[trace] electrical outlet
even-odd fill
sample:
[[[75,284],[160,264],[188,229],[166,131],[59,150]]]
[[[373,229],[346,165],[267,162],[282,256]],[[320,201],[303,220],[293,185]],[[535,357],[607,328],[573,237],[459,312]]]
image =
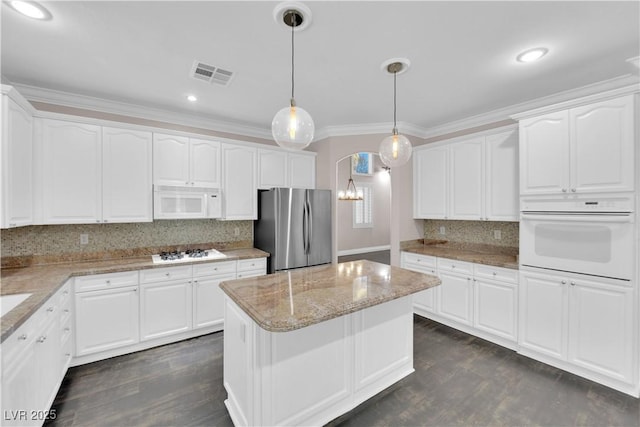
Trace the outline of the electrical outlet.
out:
[[[88,243],[88,234],[80,234],[80,244],[83,245],[87,245]]]
[[[501,230],[493,230],[493,236],[495,240],[501,240]]]
[[[239,236],[240,232],[240,231],[238,227],[235,227],[234,230],[234,236]]]
[[[439,234],[441,235],[445,235],[446,233],[446,231],[445,226],[440,226],[439,230]]]

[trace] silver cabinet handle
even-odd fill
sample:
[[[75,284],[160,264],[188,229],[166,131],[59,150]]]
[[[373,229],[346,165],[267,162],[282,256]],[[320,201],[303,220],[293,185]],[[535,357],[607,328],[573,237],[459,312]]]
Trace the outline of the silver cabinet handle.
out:
[[[65,332],[69,332],[70,330],[70,328],[68,327],[64,329]]]
[[[47,312],[52,312],[54,311],[54,307],[49,307],[47,310]]]
[[[498,274],[496,272],[492,272],[492,275],[495,276]]]
[[[565,193],[567,192],[567,189],[566,188],[562,188],[562,192]]]
[[[63,293],[63,295],[68,295],[69,293],[68,289],[67,291],[66,289]]]
[[[567,281],[563,280],[562,279],[561,284],[565,285],[563,284],[566,284],[566,282]]]
[[[70,357],[72,355],[69,353],[65,353],[66,358],[67,357]]]
[[[23,334],[19,336],[18,339],[19,340],[26,340],[27,338],[27,334]]]
[[[65,314],[66,313],[69,313],[71,311],[68,309],[64,309]]]
[[[573,188],[572,187],[571,192],[575,192],[574,193],[577,191],[575,190],[577,189]]]
[[[455,268],[455,265],[450,266],[453,268]]]
[[[106,280],[106,284],[109,285],[111,284],[111,281],[110,280]]]
[[[165,275],[166,277],[170,277],[170,273],[166,273]]]
[[[573,281],[570,282],[571,286],[575,286],[577,284]]]
[[[96,220],[96,223],[100,223],[100,220]]]
[[[40,336],[42,337],[38,338],[37,342],[40,343],[44,343],[46,341],[47,337],[48,336]]]

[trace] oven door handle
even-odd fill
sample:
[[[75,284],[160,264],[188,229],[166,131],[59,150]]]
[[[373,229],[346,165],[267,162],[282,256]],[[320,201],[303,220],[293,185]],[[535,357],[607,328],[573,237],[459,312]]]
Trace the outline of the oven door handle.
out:
[[[554,214],[534,214],[521,212],[521,220],[549,221],[558,222],[586,222],[609,223],[634,223],[634,218],[631,213],[615,214],[560,214],[562,215]]]

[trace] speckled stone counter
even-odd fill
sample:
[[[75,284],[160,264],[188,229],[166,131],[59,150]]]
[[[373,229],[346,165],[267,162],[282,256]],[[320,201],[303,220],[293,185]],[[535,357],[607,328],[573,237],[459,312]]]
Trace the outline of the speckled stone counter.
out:
[[[415,293],[439,285],[440,281],[437,277],[414,272],[383,264],[363,260],[351,262],[298,269],[265,276],[222,282],[220,286],[226,294],[262,328],[271,332],[283,332],[295,330]]]
[[[474,263],[513,269],[518,269],[518,248],[496,246],[484,244],[469,244],[454,242],[449,242],[442,240],[426,240],[421,239],[411,241],[401,242],[401,251],[444,258],[452,259]]]
[[[3,268],[0,272],[1,295],[28,293],[32,295],[0,319],[1,335],[0,343],[5,340],[9,335],[44,304],[70,277],[95,274],[169,267],[173,264],[153,264],[150,256],[129,258],[94,261],[73,262],[14,268]],[[219,262],[233,260],[266,257],[270,255],[266,252],[252,248],[242,248],[222,251],[228,257],[216,260],[187,262],[181,262],[180,265],[209,262]]]

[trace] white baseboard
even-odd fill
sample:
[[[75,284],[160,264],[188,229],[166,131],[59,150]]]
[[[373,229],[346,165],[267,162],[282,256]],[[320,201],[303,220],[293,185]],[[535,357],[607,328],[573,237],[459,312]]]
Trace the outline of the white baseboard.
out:
[[[391,246],[389,245],[383,245],[381,246],[377,246],[362,248],[353,249],[338,251],[338,256],[352,255],[356,254],[374,252],[379,251],[390,250]]]

